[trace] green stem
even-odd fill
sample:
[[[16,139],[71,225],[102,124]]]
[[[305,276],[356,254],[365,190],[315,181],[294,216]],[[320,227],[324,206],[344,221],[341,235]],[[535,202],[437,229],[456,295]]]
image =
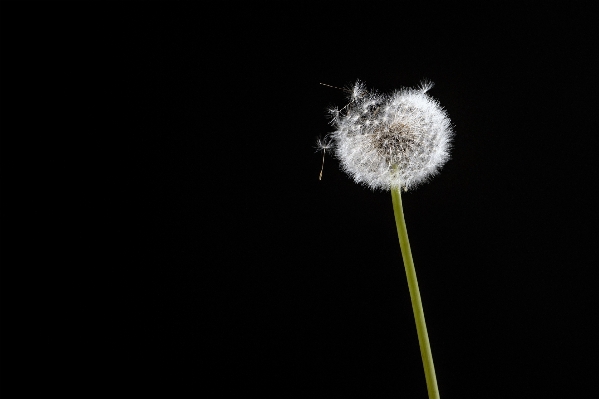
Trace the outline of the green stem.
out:
[[[432,356],[419,289],[410,247],[408,237],[403,211],[400,187],[392,187],[391,190],[395,217],[399,240],[407,278],[413,310],[425,375],[429,399],[440,399]]]

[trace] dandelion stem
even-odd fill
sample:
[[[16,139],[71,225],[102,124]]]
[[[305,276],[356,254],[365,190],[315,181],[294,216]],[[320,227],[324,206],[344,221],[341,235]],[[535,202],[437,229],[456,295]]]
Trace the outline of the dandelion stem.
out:
[[[405,268],[413,310],[425,375],[429,399],[440,399],[433,361],[420,294],[409,242],[403,211],[400,187],[392,187],[391,189],[394,212],[400,245]]]

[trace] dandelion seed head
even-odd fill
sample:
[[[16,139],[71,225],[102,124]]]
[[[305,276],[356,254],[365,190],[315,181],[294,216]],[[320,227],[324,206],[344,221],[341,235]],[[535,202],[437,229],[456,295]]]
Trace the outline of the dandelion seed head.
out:
[[[349,102],[344,111],[335,113],[332,123],[336,130],[330,134],[332,141],[327,141],[327,149],[333,147],[342,167],[357,183],[364,184],[373,189],[389,190],[393,186],[400,186],[406,190],[414,188],[434,176],[448,160],[453,134],[452,126],[446,111],[431,97],[427,93],[433,86],[432,82],[423,80],[417,89],[404,88],[389,95],[382,95],[375,92],[368,92],[362,82],[358,81],[350,91]]]

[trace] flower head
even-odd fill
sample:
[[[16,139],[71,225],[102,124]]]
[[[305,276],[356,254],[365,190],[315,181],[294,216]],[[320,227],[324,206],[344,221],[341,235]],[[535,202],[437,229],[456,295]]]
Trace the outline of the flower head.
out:
[[[435,99],[431,98],[427,93],[433,86],[432,82],[423,81],[418,89],[403,88],[387,96],[367,91],[362,83],[358,81],[349,95],[349,104],[340,111],[336,109],[331,110],[332,122],[336,129],[331,135],[334,142],[335,153],[343,168],[356,182],[364,184],[373,189],[389,190],[393,186],[399,186],[406,190],[412,188],[434,176],[449,158],[449,151],[453,134],[451,123],[446,112]]]

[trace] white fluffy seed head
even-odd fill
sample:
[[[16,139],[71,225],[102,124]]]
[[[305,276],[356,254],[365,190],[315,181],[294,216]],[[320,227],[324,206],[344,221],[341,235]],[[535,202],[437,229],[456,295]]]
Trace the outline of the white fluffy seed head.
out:
[[[364,184],[373,189],[389,190],[393,185],[408,190],[414,188],[436,174],[449,158],[449,152],[453,135],[451,123],[445,110],[437,102],[426,93],[433,86],[431,82],[423,81],[418,89],[401,89],[389,95],[382,95],[367,91],[362,83],[358,81],[354,86],[349,97],[349,103],[341,112],[336,110],[333,114],[332,124],[337,128],[330,135],[334,141],[335,154],[340,161],[343,169],[358,183]]]

